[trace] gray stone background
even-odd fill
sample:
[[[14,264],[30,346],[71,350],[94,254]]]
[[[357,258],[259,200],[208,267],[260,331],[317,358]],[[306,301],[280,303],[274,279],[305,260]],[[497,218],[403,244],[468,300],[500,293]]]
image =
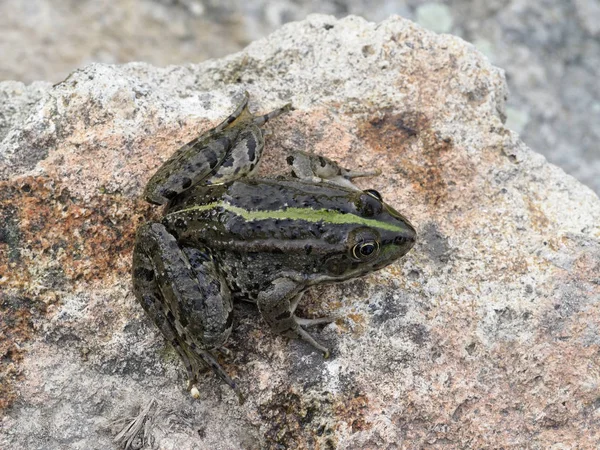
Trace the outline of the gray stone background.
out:
[[[287,22],[301,19],[314,12],[333,14],[339,18],[354,13],[376,23],[393,14],[404,16],[434,31],[455,34],[476,45],[496,65],[505,69],[511,93],[507,111],[509,127],[520,133],[526,143],[600,194],[600,83],[598,78],[600,63],[600,0],[457,0],[435,3],[418,0],[49,0],[13,0],[0,2],[0,80],[18,80],[27,83],[37,80],[59,82],[72,71],[91,62],[117,63],[144,61],[157,65],[196,63],[208,58],[216,58],[241,49],[250,42],[267,34]]]

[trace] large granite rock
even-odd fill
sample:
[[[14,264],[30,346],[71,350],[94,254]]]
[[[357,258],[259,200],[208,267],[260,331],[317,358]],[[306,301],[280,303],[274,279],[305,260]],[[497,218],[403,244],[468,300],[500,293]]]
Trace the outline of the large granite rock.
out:
[[[236,55],[198,65],[160,69],[143,64],[86,67],[58,85],[0,83],[0,286],[0,407],[4,408],[0,437],[1,448],[54,449],[116,448],[150,446],[181,449],[328,448],[596,448],[600,443],[600,201],[592,192],[524,146],[517,136],[503,126],[506,91],[503,75],[470,45],[452,36],[433,34],[397,17],[375,25],[353,16],[339,21],[327,16],[310,16],[306,21],[288,25]],[[133,233],[138,225],[159,212],[137,198],[150,174],[179,146],[230,113],[238,95],[248,89],[254,110],[267,111],[291,99],[296,110],[271,122],[262,173],[277,173],[288,150],[297,149],[319,152],[350,167],[383,169],[382,177],[359,181],[363,188],[374,188],[416,224],[421,239],[408,256],[387,269],[347,284],[312,289],[300,306],[305,316],[335,314],[345,317],[315,333],[334,350],[327,361],[304,344],[272,335],[250,305],[236,305],[237,321],[229,346],[234,354],[223,362],[249,398],[241,407],[230,390],[209,373],[200,384],[201,400],[193,400],[185,390],[183,367],[132,297],[129,273]],[[117,436],[137,416],[139,434]]]

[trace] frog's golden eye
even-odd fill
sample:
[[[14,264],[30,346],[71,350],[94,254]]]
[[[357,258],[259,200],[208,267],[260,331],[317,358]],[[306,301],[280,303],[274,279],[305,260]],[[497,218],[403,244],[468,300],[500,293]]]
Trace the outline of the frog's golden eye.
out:
[[[376,241],[369,241],[367,242],[363,242],[355,245],[352,249],[352,254],[355,259],[362,260],[369,259],[377,255],[379,251],[379,243]]]
[[[364,192],[380,201],[383,201],[383,199],[381,195],[377,190],[371,189],[366,189],[368,190],[364,190]]]

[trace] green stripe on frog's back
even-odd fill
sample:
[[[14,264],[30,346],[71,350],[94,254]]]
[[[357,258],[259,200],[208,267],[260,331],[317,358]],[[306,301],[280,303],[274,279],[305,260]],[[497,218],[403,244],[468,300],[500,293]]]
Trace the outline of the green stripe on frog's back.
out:
[[[202,205],[195,206],[174,212],[169,215],[183,214],[195,212],[206,211],[220,207],[227,211],[242,217],[247,221],[272,220],[302,220],[315,223],[320,222],[343,225],[347,224],[362,225],[398,233],[409,232],[409,228],[400,224],[396,225],[389,223],[372,219],[365,218],[349,213],[343,213],[331,210],[321,209],[313,209],[308,207],[302,208],[291,207],[278,210],[274,210],[254,211],[235,206],[223,201]]]

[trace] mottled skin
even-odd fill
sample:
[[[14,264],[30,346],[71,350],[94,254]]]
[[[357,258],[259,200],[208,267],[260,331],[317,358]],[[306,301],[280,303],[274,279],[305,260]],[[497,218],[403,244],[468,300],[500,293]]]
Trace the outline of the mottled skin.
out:
[[[248,94],[234,113],[220,125],[180,149],[158,170],[146,187],[145,196],[152,203],[167,204],[163,220],[159,223],[147,223],[138,230],[134,251],[133,270],[134,291],[141,304],[182,358],[192,387],[200,370],[208,366],[242,397],[237,386],[218,364],[212,352],[221,349],[232,329],[232,300],[237,299],[256,303],[262,316],[272,330],[287,337],[303,339],[328,356],[328,350],[313,339],[303,327],[328,322],[332,319],[300,319],[294,313],[305,289],[315,284],[344,281],[382,268],[406,254],[415,243],[416,231],[405,218],[384,202],[375,190],[360,191],[351,182],[352,178],[373,173],[355,173],[342,168],[327,158],[300,152],[288,158],[292,176],[288,178],[255,178],[251,176],[262,154],[264,139],[260,124],[290,109],[289,104],[264,116],[255,117],[247,110]]]

